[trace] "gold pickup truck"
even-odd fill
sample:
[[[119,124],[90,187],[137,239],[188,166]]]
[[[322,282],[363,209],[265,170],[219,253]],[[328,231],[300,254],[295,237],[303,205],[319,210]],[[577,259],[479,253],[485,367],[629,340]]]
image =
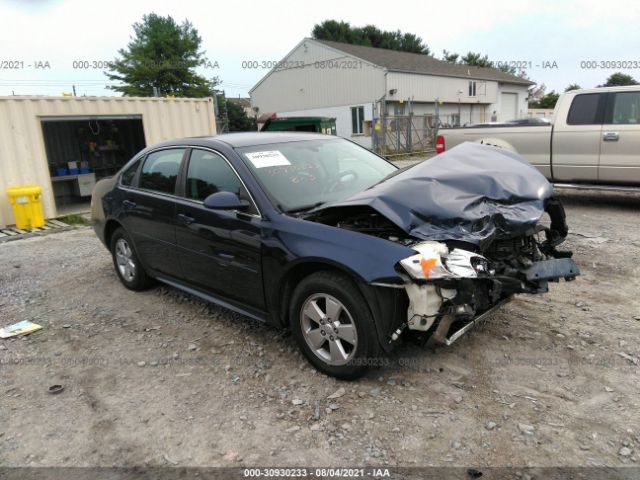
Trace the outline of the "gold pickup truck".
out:
[[[516,152],[525,158],[552,182],[559,186],[581,188],[606,188],[623,189],[630,187],[640,187],[640,86],[628,86],[577,90],[566,92],[559,98],[550,124],[519,126],[492,125],[446,129],[441,129],[436,140],[436,149],[438,153],[467,141],[492,145]]]

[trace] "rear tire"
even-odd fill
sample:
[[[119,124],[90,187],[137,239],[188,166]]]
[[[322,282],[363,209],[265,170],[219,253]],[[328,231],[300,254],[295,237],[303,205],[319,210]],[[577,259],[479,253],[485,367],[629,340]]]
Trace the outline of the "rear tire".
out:
[[[152,278],[148,276],[141,264],[133,246],[131,239],[123,228],[117,228],[113,233],[111,237],[110,245],[115,271],[123,285],[130,290],[139,291],[149,288],[153,282]]]
[[[373,319],[367,304],[354,283],[346,276],[340,273],[323,271],[310,275],[300,282],[293,294],[289,315],[292,333],[299,347],[310,363],[323,373],[340,379],[349,380],[358,378],[364,374],[370,365],[380,365],[378,341]]]

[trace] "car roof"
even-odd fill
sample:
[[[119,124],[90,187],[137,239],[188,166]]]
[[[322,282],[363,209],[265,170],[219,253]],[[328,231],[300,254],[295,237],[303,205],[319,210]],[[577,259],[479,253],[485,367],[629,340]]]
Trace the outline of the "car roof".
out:
[[[192,137],[166,141],[153,146],[154,148],[160,146],[183,145],[190,145],[214,147],[222,143],[224,143],[233,148],[272,144],[275,143],[292,142],[314,140],[334,140],[339,137],[324,134],[301,132],[244,132],[242,133],[231,133],[212,136]]]

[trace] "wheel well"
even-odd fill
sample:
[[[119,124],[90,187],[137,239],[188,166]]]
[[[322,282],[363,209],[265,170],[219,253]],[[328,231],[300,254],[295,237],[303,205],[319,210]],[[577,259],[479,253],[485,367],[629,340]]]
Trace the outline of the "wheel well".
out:
[[[351,271],[335,265],[319,262],[309,262],[297,265],[290,270],[280,284],[282,288],[277,289],[281,293],[278,299],[281,302],[279,306],[278,319],[282,327],[289,328],[289,308],[293,292],[298,283],[307,276],[320,271],[328,271],[342,274],[354,282],[356,289],[360,292],[371,312],[374,322],[374,326],[381,346],[385,351],[389,351],[393,348],[389,342],[385,340],[406,318],[406,313],[408,305],[408,297],[404,289],[400,290],[382,287],[374,287],[368,284]]]
[[[121,227],[120,223],[112,219],[107,222],[105,226],[104,233],[105,244],[109,250],[111,247],[111,238],[114,232],[117,228]]]
[[[345,275],[355,283],[359,290],[359,279],[351,272],[333,265],[320,262],[307,262],[296,265],[288,272],[281,283],[282,288],[278,289],[281,293],[279,300],[280,301],[279,314],[279,320],[284,328],[289,326],[289,308],[292,295],[295,288],[303,279],[312,274],[322,271],[326,271],[339,273]]]

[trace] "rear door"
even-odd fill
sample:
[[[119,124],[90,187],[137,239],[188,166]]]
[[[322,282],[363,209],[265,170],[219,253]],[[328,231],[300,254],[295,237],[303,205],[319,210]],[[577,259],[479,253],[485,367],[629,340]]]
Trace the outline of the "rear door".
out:
[[[152,269],[156,272],[178,278],[182,276],[176,248],[176,222],[175,218],[177,181],[182,161],[187,148],[166,148],[149,153],[144,160],[141,168],[137,175],[137,179],[131,187],[123,189],[124,197],[122,222],[127,232],[131,235],[138,254],[146,268]]]
[[[595,182],[598,178],[598,165],[600,153],[602,123],[606,101],[606,92],[578,94],[574,97],[568,111],[566,121],[562,120],[554,127],[552,135],[552,165],[553,179],[557,181],[578,182]]]
[[[177,226],[177,244],[186,280],[194,286],[218,296],[259,309],[264,309],[264,298],[261,265],[261,218],[258,210],[238,175],[226,158],[213,150],[193,148],[185,169],[184,196],[177,204],[176,214]],[[203,202],[208,195],[221,191],[232,192],[249,201],[252,206],[246,211],[214,210],[204,207]]]
[[[598,178],[600,183],[640,184],[640,90],[634,91],[616,92],[610,93],[605,116],[605,122],[602,129]]]

